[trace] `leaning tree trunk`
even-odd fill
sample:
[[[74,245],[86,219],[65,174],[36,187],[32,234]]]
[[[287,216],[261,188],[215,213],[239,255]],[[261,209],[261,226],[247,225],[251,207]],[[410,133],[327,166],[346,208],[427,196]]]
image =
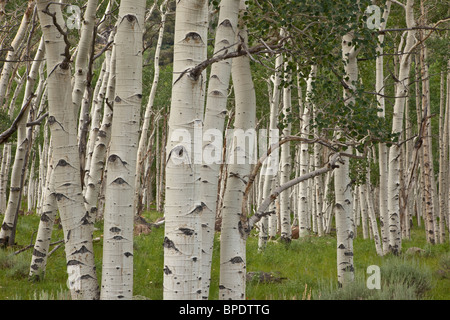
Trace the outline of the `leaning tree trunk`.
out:
[[[201,299],[201,213],[203,208],[199,191],[200,185],[199,176],[201,149],[201,139],[195,139],[203,120],[203,109],[204,103],[203,88],[204,74],[193,74],[188,71],[206,59],[208,17],[208,2],[204,0],[178,0],[176,10],[174,45],[174,59],[171,108],[168,126],[166,171],[164,261],[164,299]]]
[[[238,163],[234,162],[228,165],[228,178],[226,191],[224,197],[222,216],[222,227],[220,253],[220,262],[219,299],[224,300],[241,300],[245,299],[246,276],[246,236],[242,229],[242,220],[241,222],[243,193],[246,188],[246,181],[245,177],[249,175],[251,168],[252,159],[250,157],[253,151],[244,146],[245,152],[244,159],[237,159],[242,161]],[[248,56],[244,56],[233,59],[232,65],[232,76],[234,87],[236,106],[236,112],[234,126],[235,131],[241,129],[245,131],[254,129],[256,125],[255,121],[256,115],[256,99],[250,66],[250,61]],[[231,156],[242,154],[241,146],[235,144],[237,139],[235,137],[231,143]],[[238,36],[247,41],[247,33],[242,27],[238,33]],[[243,9],[243,1],[241,1],[241,9]]]
[[[24,13],[20,24],[17,32],[14,38],[11,43],[10,48],[6,57],[0,76],[0,107],[2,107],[7,101],[6,93],[7,95],[7,89],[10,82],[10,77],[17,59],[19,59],[16,53],[20,52],[19,48],[24,40],[30,23],[33,16],[33,12],[35,4],[35,0],[28,0],[28,5]]]
[[[95,266],[92,238],[93,227],[88,218],[89,214],[84,207],[81,184],[77,137],[77,118],[79,110],[73,109],[70,58],[67,54],[69,50],[59,29],[64,25],[59,5],[53,5],[49,0],[38,0],[37,5],[39,18],[44,37],[47,62],[47,74],[49,116],[48,121],[52,133],[53,153],[53,170],[54,188],[64,233],[67,269],[71,279],[75,279],[75,285],[71,287],[71,294],[73,299],[98,299],[99,291]]]
[[[413,6],[414,0],[408,0],[405,7],[407,28],[408,27],[406,44],[403,50],[404,54],[400,58],[398,81],[395,87],[395,98],[392,128],[392,134],[399,134],[403,131],[404,111],[405,101],[408,95],[410,63],[410,52],[413,46],[415,40],[414,36],[415,32],[413,28],[415,25]],[[390,252],[397,254],[401,252],[401,239],[400,216],[400,150],[401,146],[393,144],[389,149],[388,184],[388,206],[389,218],[388,222],[389,226],[389,248]]]
[[[161,21],[156,48],[154,60],[154,70],[153,81],[150,92],[149,98],[144,115],[137,153],[136,173],[135,184],[135,193],[134,205],[136,214],[139,214],[139,204],[141,201],[142,194],[141,181],[145,178],[140,176],[143,170],[147,143],[147,137],[150,124],[150,119],[153,112],[154,101],[158,84],[160,71],[159,62],[160,53],[162,44],[165,27],[167,8],[166,9],[167,0],[166,0],[160,5],[161,17]]]
[[[202,299],[208,299],[211,278],[211,268],[216,214],[220,164],[222,160],[221,146],[225,118],[227,114],[227,101],[231,70],[231,60],[222,60],[212,65],[208,85],[203,128],[205,139],[203,143],[204,153],[211,155],[212,161],[203,161],[203,165],[201,169],[201,189],[200,193],[203,199],[204,206],[201,218],[202,232]],[[235,42],[240,0],[223,0],[220,5],[219,19],[216,34],[214,50],[217,54],[222,54],[224,49],[231,53],[235,48],[229,46]],[[219,154],[212,155],[213,151]]]
[[[104,235],[101,300],[132,299],[133,289],[133,240],[134,208],[133,204],[136,167],[136,159],[139,136],[140,111],[142,96],[142,38],[146,0],[126,0],[121,2],[114,45],[116,52],[116,84],[114,110],[114,114],[112,122],[110,148],[107,160],[108,173],[106,183],[104,222]]]
[[[9,245],[13,245],[15,236],[15,227],[20,207],[24,182],[24,173],[28,164],[27,162],[29,151],[31,135],[27,131],[26,123],[30,120],[29,117],[33,96],[34,87],[38,74],[40,64],[44,56],[44,40],[41,41],[28,75],[22,106],[25,111],[17,125],[17,145],[11,177],[10,184],[10,190],[8,203],[0,233],[0,243],[4,243],[9,242]]]

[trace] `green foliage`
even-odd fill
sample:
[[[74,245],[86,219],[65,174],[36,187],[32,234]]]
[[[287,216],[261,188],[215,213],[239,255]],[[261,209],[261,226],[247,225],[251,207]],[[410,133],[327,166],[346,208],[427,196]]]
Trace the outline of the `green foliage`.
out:
[[[397,257],[392,257],[386,260],[381,266],[382,284],[389,287],[395,284],[402,285],[412,289],[417,297],[422,297],[426,292],[432,288],[432,275],[430,269],[413,260],[400,259]]]

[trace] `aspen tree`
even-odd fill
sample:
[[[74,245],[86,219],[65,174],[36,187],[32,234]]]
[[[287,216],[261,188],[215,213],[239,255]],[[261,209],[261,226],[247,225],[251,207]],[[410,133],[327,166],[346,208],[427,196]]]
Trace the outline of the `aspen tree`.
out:
[[[380,214],[381,234],[383,249],[383,253],[385,254],[389,251],[388,242],[389,244],[388,227],[388,190],[387,186],[388,176],[388,153],[386,143],[379,143],[379,157],[380,179],[380,200],[379,204],[380,208]],[[376,87],[378,106],[380,109],[377,116],[384,118],[385,116],[385,103],[384,64],[384,46],[383,48],[385,34],[381,33],[378,37],[378,41],[376,63]],[[380,31],[386,28],[392,2],[387,0],[384,9],[379,29]]]
[[[133,242],[134,208],[133,204],[136,167],[136,160],[139,137],[140,112],[142,97],[142,61],[144,16],[146,0],[125,0],[121,2],[114,44],[116,52],[116,80],[114,104],[114,115],[112,120],[110,149],[107,159],[108,172],[106,182],[104,222],[103,263],[102,269],[101,300],[110,300],[131,299],[133,292]]]
[[[180,299],[201,299],[201,293],[201,213],[204,206],[199,195],[200,183],[199,171],[201,162],[201,138],[196,137],[203,121],[204,96],[203,91],[204,74],[193,74],[188,71],[206,59],[207,36],[208,22],[208,2],[204,0],[179,0],[176,6],[172,95],[166,150],[167,157],[166,162],[165,221],[164,254],[164,289],[163,296],[165,300]]]
[[[353,249],[353,240],[354,236],[351,209],[352,194],[349,173],[349,159],[341,159],[339,166],[335,171],[335,179],[334,183],[335,189],[335,213],[337,241],[337,266],[338,282],[339,286],[344,286],[354,281]],[[357,51],[354,42],[354,35],[352,31],[342,37],[342,58],[344,62],[345,76],[349,79],[345,82],[347,86],[344,90],[345,104],[352,105],[355,101],[355,85],[358,78]],[[347,153],[351,153],[351,148],[347,148]]]
[[[146,151],[148,130],[149,130],[151,114],[154,112],[153,107],[156,91],[158,85],[160,69],[159,64],[159,60],[163,38],[165,27],[167,10],[167,0],[166,0],[160,5],[161,17],[161,21],[156,48],[154,60],[154,70],[153,81],[150,92],[149,98],[144,115],[137,153],[135,188],[136,192],[134,205],[136,214],[138,213],[138,202],[141,196],[141,174],[144,162],[144,156]]]
[[[283,88],[283,138],[291,135],[291,126],[290,119],[292,105],[291,100],[291,87],[290,83],[292,78],[290,71],[286,68],[288,67],[288,62],[285,62],[284,78],[288,85]],[[291,212],[290,199],[289,192],[292,190],[287,190],[280,194],[280,210],[281,232],[281,239],[287,242],[291,241],[292,232],[291,231],[291,220],[290,216]],[[280,177],[280,185],[282,185],[289,181],[291,172],[290,147],[290,143],[288,142],[281,146],[281,155],[280,164],[281,168]]]
[[[77,120],[78,110],[73,108],[72,97],[71,72],[69,50],[64,31],[61,26],[65,25],[62,19],[60,6],[45,0],[37,0],[37,6],[39,19],[43,33],[47,62],[47,77],[49,116],[48,120],[52,134],[53,150],[53,169],[54,189],[63,227],[68,274],[76,280],[76,285],[71,288],[72,299],[98,299],[99,291],[96,273],[92,240],[93,227],[88,218],[89,213],[85,211],[81,185],[77,137]]]
[[[229,86],[231,75],[231,60],[221,60],[211,66],[211,72],[209,78],[203,127],[206,138],[203,144],[203,154],[211,156],[211,158],[219,156],[219,159],[222,160],[221,154],[212,156],[211,152],[217,152],[218,148],[214,147],[220,146],[222,142],[220,137],[212,135],[208,138],[207,133],[212,129],[217,133],[223,133],[225,117],[227,114],[227,101]],[[202,228],[202,298],[207,300],[209,293],[211,268],[217,201],[220,165],[220,161],[209,163],[204,162],[201,169],[201,180],[200,193],[202,197],[202,201],[205,205],[203,209],[201,218]],[[220,4],[220,8],[215,40],[214,50],[216,54],[220,54],[224,51],[229,52],[235,51],[232,45],[236,39],[236,35],[240,0],[222,0]]]
[[[414,0],[408,0],[404,7],[406,16],[407,32],[405,45],[402,51],[404,53],[400,58],[399,72],[397,77],[398,81],[395,85],[395,98],[392,128],[392,134],[399,134],[403,131],[404,111],[405,101],[408,93],[410,62],[410,53],[415,41],[415,24],[413,8]],[[400,158],[400,147],[394,144],[389,148],[388,183],[388,206],[389,218],[388,222],[389,228],[389,249],[392,253],[397,254],[401,252],[401,248],[400,209],[400,166],[399,162]]]
[[[313,106],[312,102],[313,90],[313,81],[315,81],[317,70],[317,66],[313,65],[307,80],[307,84],[305,102],[301,119],[301,136],[306,139],[309,139],[311,114]],[[308,221],[309,209],[308,185],[309,181],[307,180],[299,183],[298,205],[299,237],[303,237],[307,235],[310,229]],[[302,176],[307,174],[309,170],[309,143],[300,143],[300,175]]]
[[[246,277],[246,237],[241,220],[243,191],[246,187],[245,177],[249,175],[251,168],[252,159],[250,158],[252,150],[248,147],[245,151],[245,155],[244,164],[235,163],[228,165],[228,179],[226,192],[224,196],[221,240],[220,253],[220,263],[219,300],[241,300],[245,299]],[[234,125],[234,129],[241,129],[245,131],[249,129],[254,129],[256,125],[256,97],[250,67],[250,59],[247,55],[233,59],[232,65],[232,78],[234,87],[236,107],[236,111]],[[239,28],[238,36],[244,40],[244,45],[246,45],[248,40],[247,32],[245,26]],[[231,155],[240,153],[239,147],[236,143],[236,139],[233,139],[231,147]],[[245,2],[242,0],[240,6],[241,11],[245,10]]]
[[[13,167],[10,182],[10,191],[8,203],[0,233],[0,242],[6,242],[9,238],[9,245],[14,244],[15,229],[15,225],[17,221],[18,212],[20,208],[24,181],[24,174],[27,164],[30,143],[32,138],[27,129],[26,123],[30,121],[29,115],[34,114],[30,112],[33,96],[33,89],[38,76],[38,72],[41,61],[44,56],[44,41],[41,41],[28,75],[25,90],[22,108],[25,112],[17,125],[17,149],[15,154]]]

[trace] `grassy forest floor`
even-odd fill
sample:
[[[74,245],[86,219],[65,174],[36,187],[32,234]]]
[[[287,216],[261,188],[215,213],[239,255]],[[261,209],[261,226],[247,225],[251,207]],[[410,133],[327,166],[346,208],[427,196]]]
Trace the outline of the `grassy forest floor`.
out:
[[[372,239],[362,239],[361,232],[354,242],[355,285],[345,290],[336,288],[337,281],[336,268],[336,239],[334,233],[323,237],[311,236],[294,240],[288,245],[276,241],[270,241],[264,252],[258,252],[256,236],[250,236],[247,245],[247,271],[255,276],[247,281],[247,299],[265,300],[318,299],[401,299],[450,300],[450,246],[448,242],[431,246],[426,243],[423,227],[418,227],[415,223],[411,233],[413,240],[403,240],[403,255],[380,257],[376,255],[374,243]],[[47,269],[44,280],[37,282],[29,282],[28,273],[31,258],[32,248],[13,256],[11,254],[29,245],[39,224],[39,217],[34,215],[19,217],[16,241],[17,247],[0,250],[0,300],[59,299],[71,299],[66,284],[66,264],[63,246],[56,250],[48,259]],[[163,247],[164,227],[153,228],[151,233],[134,236],[134,294],[137,299],[146,299],[161,300],[163,295]],[[219,265],[219,235],[217,233],[213,259],[210,299],[218,299]],[[371,274],[366,272],[369,265],[380,266],[381,282],[381,289],[367,290],[366,281]],[[102,241],[95,241],[94,246],[97,265],[97,274],[100,279],[101,271]],[[52,237],[52,243],[62,239],[62,230],[55,225]],[[154,211],[143,214],[148,221],[154,221],[162,215]],[[103,223],[98,221],[95,226],[94,238],[101,238]],[[423,251],[406,255],[407,248],[418,247]]]

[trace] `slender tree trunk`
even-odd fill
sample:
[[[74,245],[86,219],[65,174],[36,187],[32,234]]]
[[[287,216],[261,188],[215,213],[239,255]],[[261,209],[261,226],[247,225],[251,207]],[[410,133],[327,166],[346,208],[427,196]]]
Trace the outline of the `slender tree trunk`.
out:
[[[203,92],[203,83],[204,75],[193,75],[188,70],[206,59],[208,2],[204,0],[181,0],[177,2],[175,25],[173,79],[171,108],[168,129],[166,171],[164,261],[164,299],[201,299],[201,214],[204,206],[201,202],[199,172],[201,161],[201,137],[196,136],[200,131],[203,118],[204,97]]]
[[[28,0],[28,5],[24,13],[18,30],[14,38],[11,43],[10,48],[6,57],[0,77],[0,107],[7,103],[7,90],[11,75],[14,67],[16,63],[15,61],[19,58],[18,54],[20,46],[24,40],[32,17],[35,4],[35,0]]]
[[[99,291],[96,273],[92,241],[93,226],[88,219],[89,213],[85,211],[81,185],[77,137],[77,120],[78,110],[73,108],[71,96],[72,91],[71,80],[71,71],[69,59],[65,54],[67,48],[63,37],[53,21],[53,16],[59,27],[64,25],[59,5],[51,5],[51,1],[43,0],[38,0],[37,5],[39,18],[44,37],[47,61],[47,72],[49,116],[48,120],[52,134],[53,148],[53,175],[56,197],[64,233],[67,268],[68,274],[76,279],[76,284],[71,289],[72,299],[98,299]]]
[[[349,159],[343,159],[335,172],[335,208],[337,243],[337,266],[338,282],[339,286],[344,286],[354,281],[353,250],[353,240],[354,234],[352,229],[353,225],[351,210],[352,193],[349,172]],[[348,78],[347,83],[348,89],[344,89],[344,96],[346,103],[350,105],[355,102],[355,84],[358,79],[357,52],[355,46],[352,44],[354,37],[353,33],[351,32],[342,37],[342,57],[345,63],[345,73]],[[351,148],[346,151],[351,154]]]
[[[222,216],[222,227],[220,253],[220,263],[219,300],[241,300],[245,299],[246,278],[246,236],[243,232],[241,219],[242,209],[243,192],[246,187],[245,177],[251,172],[251,166],[252,160],[249,154],[252,150],[246,149],[245,158],[242,164],[234,162],[228,165],[228,179],[226,192],[224,196],[224,204]],[[250,61],[248,56],[244,56],[233,59],[232,65],[232,76],[234,87],[236,106],[236,113],[234,125],[234,129],[250,130],[256,128],[256,99],[250,66]],[[241,27],[237,35],[247,43],[247,34],[245,27]],[[232,148],[231,151],[232,155],[241,153],[235,139],[231,143]],[[244,10],[244,1],[241,1],[241,10]]]
[[[148,102],[146,108],[141,131],[138,148],[137,155],[135,187],[135,192],[136,192],[134,205],[136,214],[139,214],[138,205],[142,196],[141,183],[141,174],[144,162],[145,155],[147,148],[147,138],[150,122],[151,115],[154,111],[153,108],[156,91],[158,84],[160,71],[159,60],[163,38],[165,27],[167,7],[166,9],[167,1],[166,0],[160,5],[161,17],[161,21],[154,59],[154,69],[153,82],[151,88]]]
[[[445,224],[446,216],[445,216],[448,209],[448,200],[447,196],[448,184],[448,164],[449,166],[448,152],[449,148],[448,143],[448,110],[445,110],[445,72],[441,70],[440,89],[440,102],[439,125],[439,231],[440,235],[439,237],[440,243],[444,243],[446,238]]]
[[[280,194],[280,210],[281,232],[281,239],[286,242],[290,242],[292,237],[291,226],[291,220],[290,216],[291,212],[290,199],[289,193],[292,191],[289,188]],[[289,85],[283,89],[283,110],[282,110],[284,119],[283,124],[283,138],[291,135],[291,127],[290,118],[292,105],[291,100],[291,86]],[[290,180],[291,168],[290,145],[289,141],[281,146],[281,162],[280,185],[284,184]],[[289,84],[292,78],[292,77],[287,68],[287,61],[285,64],[285,79]]]
[[[135,193],[136,156],[139,139],[140,112],[142,96],[142,38],[146,0],[125,0],[121,2],[114,45],[116,50],[116,83],[114,111],[114,116],[112,121],[110,150],[107,159],[108,172],[106,183],[104,222],[104,234],[101,300],[110,300],[131,299],[133,292],[133,240],[134,210],[133,201]]]
[[[385,254],[389,251],[388,220],[388,190],[387,186],[388,180],[388,150],[385,143],[379,143],[379,157],[380,179],[380,216],[381,234],[383,250],[383,254]],[[378,106],[381,110],[379,111],[378,116],[384,118],[385,116],[385,100],[384,96],[385,92],[384,75],[384,57],[383,55],[384,49],[383,45],[384,41],[384,34],[379,34],[378,39],[379,43],[377,49],[377,53],[379,54],[376,59],[376,87]],[[385,6],[379,30],[382,30],[386,28],[387,21],[390,13],[391,1],[387,0]]]
[[[231,71],[231,60],[224,60],[212,65],[209,80],[204,120],[204,131],[206,138],[203,144],[203,154],[207,153],[212,158],[218,158],[219,161],[207,162],[203,161],[204,163],[201,169],[201,178],[202,182],[200,192],[203,199],[204,206],[201,219],[202,225],[202,299],[208,299],[209,293],[211,273],[211,268],[217,201],[220,165],[222,158],[221,151],[225,117],[227,113],[227,101]],[[219,17],[214,49],[216,53],[221,54],[225,50],[231,53],[234,49],[234,45],[230,47],[236,39],[236,34],[239,10],[239,0],[223,0],[220,5]],[[208,132],[215,133],[208,136]]]
[[[29,147],[31,142],[31,136],[27,130],[26,123],[30,121],[29,115],[33,115],[30,112],[33,96],[33,90],[37,78],[40,63],[44,56],[44,41],[42,40],[40,44],[33,63],[28,75],[22,106],[22,110],[26,110],[20,121],[17,125],[17,149],[15,154],[14,163],[11,175],[10,186],[10,190],[8,203],[0,233],[0,242],[14,244],[16,223],[20,207],[24,182],[24,172],[28,164]]]
[[[310,117],[313,106],[311,102],[311,97],[313,93],[312,89],[313,81],[315,81],[317,70],[317,66],[311,66],[311,71],[308,78],[307,83],[306,95],[304,107],[301,120],[301,136],[306,139],[309,138],[310,128]],[[305,180],[299,184],[299,237],[303,237],[307,235],[310,229],[308,221],[309,212],[308,208],[309,206],[308,185],[309,181]],[[309,144],[305,143],[301,143],[300,148],[300,175],[302,176],[307,174],[309,170]]]
[[[92,155],[87,173],[87,177],[85,197],[85,204],[86,208],[91,215],[99,218],[99,214],[100,202],[99,204],[101,186],[105,178],[105,163],[107,151],[111,138],[111,129],[116,81],[116,49],[114,45],[110,53],[106,52],[106,58],[107,62],[110,66],[109,69],[107,85],[105,97],[102,122],[93,148]]]
[[[52,232],[57,212],[56,192],[54,192],[53,169],[51,153],[52,155],[52,148],[50,145],[49,150],[49,154],[47,168],[47,182],[44,187],[43,196],[44,199],[42,213],[40,216],[40,221],[37,234],[31,261],[29,276],[31,280],[41,280],[44,278],[46,267]]]
[[[408,94],[410,63],[410,52],[415,40],[414,36],[415,32],[413,28],[415,25],[413,7],[414,0],[408,0],[405,7],[406,15],[406,21],[408,29],[406,43],[403,49],[404,54],[401,56],[398,77],[398,81],[395,86],[395,94],[394,113],[392,127],[392,134],[399,134],[403,131],[404,112],[405,100]],[[401,253],[401,239],[400,216],[400,164],[400,146],[396,145],[392,145],[389,149],[388,194],[389,230],[389,250],[395,254]]]

